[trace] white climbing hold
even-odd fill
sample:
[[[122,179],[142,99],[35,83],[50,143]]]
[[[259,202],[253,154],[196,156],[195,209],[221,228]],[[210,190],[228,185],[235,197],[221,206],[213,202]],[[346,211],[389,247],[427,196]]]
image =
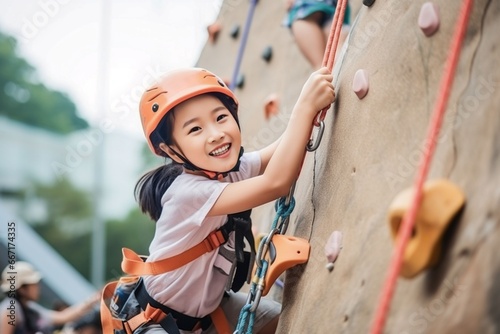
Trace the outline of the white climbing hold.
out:
[[[439,8],[437,4],[431,2],[427,2],[422,5],[418,19],[418,24],[424,34],[428,37],[432,36],[438,29],[440,24]]]
[[[366,95],[368,92],[369,88],[368,75],[367,71],[363,69],[360,69],[355,73],[352,86],[353,91],[355,92],[359,99],[363,99]]]
[[[338,231],[334,231],[330,236],[325,245],[324,251],[328,261],[326,268],[331,271],[333,268],[333,264],[336,260],[342,248],[342,232]]]

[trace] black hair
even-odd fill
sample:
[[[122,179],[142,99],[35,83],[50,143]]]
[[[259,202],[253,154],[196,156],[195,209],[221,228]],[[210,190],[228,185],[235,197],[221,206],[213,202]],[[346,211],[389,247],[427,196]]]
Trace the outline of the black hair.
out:
[[[138,181],[134,189],[135,197],[138,202],[142,212],[148,214],[151,219],[155,221],[159,219],[162,210],[161,199],[163,195],[174,181],[177,176],[183,172],[183,164],[177,162],[169,158],[167,154],[158,147],[162,143],[169,145],[173,145],[173,139],[172,135],[175,113],[175,108],[168,112],[151,134],[150,139],[156,153],[166,158],[165,164],[143,175]],[[235,101],[227,95],[220,93],[207,93],[210,95],[217,97],[230,112],[235,119],[239,128],[239,122],[237,114],[237,105]]]

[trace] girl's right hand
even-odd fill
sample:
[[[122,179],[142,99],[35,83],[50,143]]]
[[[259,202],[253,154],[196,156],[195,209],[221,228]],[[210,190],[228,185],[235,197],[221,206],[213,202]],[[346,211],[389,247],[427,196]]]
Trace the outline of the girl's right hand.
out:
[[[297,104],[301,106],[297,109],[311,113],[311,117],[316,116],[319,111],[326,107],[329,107],[335,100],[335,91],[332,83],[333,77],[329,70],[325,67],[323,67],[312,73],[304,85],[300,94]]]

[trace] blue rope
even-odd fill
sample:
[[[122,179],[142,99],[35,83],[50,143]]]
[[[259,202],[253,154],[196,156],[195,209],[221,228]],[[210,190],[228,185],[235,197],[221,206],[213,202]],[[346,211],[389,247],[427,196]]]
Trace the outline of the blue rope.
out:
[[[283,220],[289,217],[293,211],[295,206],[295,198],[293,197],[292,196],[288,205],[285,204],[287,198],[283,197],[276,201],[275,206],[276,215],[273,221],[272,225],[272,229],[275,229],[279,220]]]
[[[246,304],[242,309],[240,313],[236,330],[236,333],[252,334],[254,325],[255,317],[255,312],[249,311],[253,304]],[[266,260],[262,260],[262,268],[257,267],[257,271],[256,274],[259,278],[259,280],[264,277],[267,271],[268,267],[268,263]],[[257,283],[253,279],[250,290],[253,296],[255,296],[257,289]]]
[[[250,311],[252,304],[246,304],[242,309],[239,316],[237,327],[235,333],[239,333],[252,334],[255,318],[255,312]],[[272,229],[275,229],[280,218],[283,220],[290,216],[294,209],[295,205],[295,198],[292,196],[288,205],[286,205],[286,198],[284,197],[277,200],[275,204],[276,215],[273,221]],[[261,259],[262,266],[256,268],[256,275],[260,281],[266,275],[269,263],[266,259]],[[250,291],[251,295],[256,296],[257,284],[254,279],[251,284]],[[267,236],[261,240],[261,244],[267,242]]]
[[[231,91],[234,91],[238,79],[240,67],[248,37],[251,24],[255,10],[256,5],[259,0],[251,0],[250,8],[249,9],[242,38],[237,55],[236,62],[233,72],[233,76],[230,83],[230,87]]]

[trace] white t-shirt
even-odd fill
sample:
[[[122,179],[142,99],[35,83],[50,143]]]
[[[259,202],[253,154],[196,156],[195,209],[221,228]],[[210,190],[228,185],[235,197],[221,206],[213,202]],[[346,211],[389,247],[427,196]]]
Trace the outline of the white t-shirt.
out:
[[[162,213],[156,224],[155,234],[149,249],[150,253],[147,261],[151,262],[174,256],[183,252],[199,243],[213,231],[222,226],[227,220],[227,215],[206,217],[208,213],[226,186],[231,183],[259,175],[261,161],[259,152],[253,152],[242,155],[239,171],[230,173],[223,181],[212,180],[203,176],[183,173],[177,177],[162,198]],[[144,277],[144,284],[149,294],[157,301],[177,311],[193,317],[202,317],[211,313],[220,304],[228,279],[231,264],[220,255],[218,249],[201,256],[195,260],[176,270],[158,275]],[[234,241],[230,240],[225,247],[233,247]],[[233,232],[231,240],[235,237]]]

